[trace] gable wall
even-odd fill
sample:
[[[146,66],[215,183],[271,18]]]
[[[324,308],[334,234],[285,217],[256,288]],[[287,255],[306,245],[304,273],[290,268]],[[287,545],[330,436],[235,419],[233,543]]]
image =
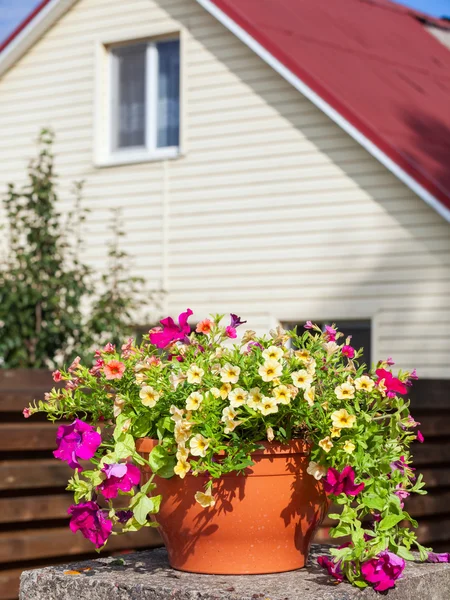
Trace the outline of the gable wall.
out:
[[[147,277],[149,288],[165,287],[169,292],[164,310],[174,314],[188,306],[201,318],[209,312],[239,312],[253,329],[270,327],[277,321],[373,318],[375,358],[393,355],[400,367],[417,367],[420,376],[449,378],[450,336],[450,237],[448,224],[192,0],[81,0],[0,81],[0,190],[11,180],[20,181],[26,160],[35,154],[33,140],[41,126],[53,126],[57,135],[56,153],[61,192],[66,197],[72,180],[85,179],[85,201],[92,211],[85,229],[87,238],[86,258],[98,269],[105,267],[106,242],[110,237],[110,207],[121,207],[127,237],[122,246],[134,256],[134,273]],[[100,41],[144,37],[159,30],[182,29],[184,50],[185,156],[178,159],[107,168],[93,167],[95,63],[96,46]]]

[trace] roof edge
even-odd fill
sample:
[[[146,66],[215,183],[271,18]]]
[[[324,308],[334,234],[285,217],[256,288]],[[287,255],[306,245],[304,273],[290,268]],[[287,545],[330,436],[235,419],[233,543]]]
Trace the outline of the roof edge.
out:
[[[403,168],[374,142],[349,121],[337,110],[265,48],[262,44],[254,38],[242,27],[211,0],[196,0],[201,6],[253,51],[287,81],[371,154],[376,159],[447,221],[450,222],[450,209],[440,201],[438,197],[419,182],[419,177],[415,178]]]
[[[43,0],[16,28],[0,45],[0,77],[22,56],[54,23],[74,5],[77,0]]]

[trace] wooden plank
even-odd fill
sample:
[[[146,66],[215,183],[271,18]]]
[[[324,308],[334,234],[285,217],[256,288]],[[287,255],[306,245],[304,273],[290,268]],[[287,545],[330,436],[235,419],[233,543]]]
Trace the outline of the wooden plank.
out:
[[[420,469],[419,472],[422,473],[427,489],[431,489],[442,486],[450,486],[450,469],[446,467],[442,467],[440,468],[430,468]],[[450,510],[450,504],[449,506],[449,512]]]
[[[434,542],[450,542],[450,518],[442,519],[426,521],[422,520],[419,524],[417,532],[419,542],[426,545],[433,545]]]
[[[413,495],[405,501],[405,508],[410,514],[416,518],[427,516],[450,513],[450,491],[439,493],[435,493],[424,495]]]
[[[56,448],[56,435],[57,425],[50,423],[27,423],[0,424],[0,451],[16,451],[39,450],[52,450]]]
[[[450,414],[419,415],[421,414],[417,412],[414,416],[420,423],[419,429],[420,429],[424,436],[433,437],[439,437],[450,436]]]
[[[413,461],[415,466],[427,464],[428,465],[434,465],[450,463],[450,441],[446,441],[442,443],[430,443],[425,441],[424,444],[415,443],[412,451],[414,460]]]
[[[14,600],[18,598],[19,592],[20,575],[23,569],[11,569],[13,570],[0,571],[0,600]]]
[[[0,523],[17,523],[21,522],[68,518],[67,512],[68,508],[73,502],[71,494],[67,493],[44,496],[30,496],[14,498],[0,498]]]
[[[0,564],[4,563],[17,562],[62,556],[80,555],[86,553],[92,553],[94,546],[79,533],[73,534],[68,527],[59,527],[52,529],[43,529],[35,530],[29,529],[21,531],[4,532],[0,533]],[[109,551],[128,548],[136,549],[146,547],[153,547],[161,545],[161,539],[156,529],[145,528],[138,532],[111,537],[107,547]]]
[[[0,391],[0,413],[15,413],[20,412],[34,400],[43,400],[45,392],[42,390],[36,390],[35,389],[28,391],[14,391],[8,392]],[[48,391],[52,388],[48,387],[45,391]]]
[[[15,390],[22,390],[34,392],[36,390],[43,390],[48,391],[54,384],[49,370],[43,369],[20,369],[10,370],[6,369],[4,370],[0,370],[0,392],[4,390],[10,391]]]
[[[0,461],[0,490],[7,490],[30,489],[53,487],[66,487],[68,478],[74,473],[65,463],[56,459],[43,459],[41,460],[33,460],[32,463],[28,460],[8,461]]]
[[[420,379],[415,382],[408,392],[408,396],[411,400],[411,406],[414,415],[414,409],[432,408],[433,409],[450,409],[450,379]]]

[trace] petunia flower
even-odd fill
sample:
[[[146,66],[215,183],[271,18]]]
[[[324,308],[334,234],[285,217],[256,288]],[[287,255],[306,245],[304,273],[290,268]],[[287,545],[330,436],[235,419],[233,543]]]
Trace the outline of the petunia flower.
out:
[[[423,443],[424,441],[424,437],[420,430],[418,430],[417,433],[417,439],[419,443]]]
[[[126,463],[118,463],[114,464],[107,464],[102,468],[102,472],[106,475],[106,479],[96,488],[106,498],[117,498],[119,491],[128,492],[135,486],[139,484],[140,480],[140,469],[134,465]]]
[[[81,359],[78,355],[73,361],[71,365],[69,366],[68,371],[70,373],[75,373],[78,368],[80,364],[81,360]]]
[[[78,419],[76,419],[71,425],[62,425],[58,428],[56,441],[58,446],[53,453],[55,457],[67,462],[71,468],[82,468],[78,461],[80,460],[90,460],[95,454],[102,441],[99,433],[90,425]]]
[[[306,322],[303,327],[306,329],[312,329],[314,327],[313,323],[309,320],[307,321]]]
[[[210,319],[205,319],[203,320],[197,324],[196,331],[197,333],[201,333],[205,335],[209,335],[210,334],[212,329],[213,323]]]
[[[226,327],[225,331],[227,336],[228,337],[233,339],[237,337],[237,333],[236,331],[237,327],[241,325],[246,323],[248,321],[243,321],[235,314],[230,314],[231,320],[230,325]]]
[[[343,493],[348,496],[356,496],[365,488],[365,483],[355,484],[355,473],[352,467],[348,465],[340,473],[338,470],[331,467],[328,469],[326,477],[324,481],[324,489],[327,494],[339,495]]]
[[[382,382],[387,391],[387,396],[392,398],[396,396],[396,394],[407,394],[407,386],[397,378],[393,376],[391,372],[384,369],[377,369],[376,372],[378,379],[376,383],[379,387]]]
[[[106,517],[105,513],[100,508],[96,502],[90,501],[91,502],[81,503],[77,505],[73,505],[68,509],[68,513],[71,517],[69,526],[73,533],[79,530],[85,538],[92,542],[96,548],[100,548],[105,544],[111,533],[113,525],[112,521]]]
[[[230,326],[227,326],[225,330],[226,336],[231,339],[233,339],[237,338],[237,334],[236,329]]]
[[[126,368],[124,363],[114,359],[106,363],[103,367],[103,371],[106,379],[109,380],[121,379],[122,378]]]
[[[342,582],[344,579],[344,575],[341,569],[341,561],[335,562],[327,556],[325,555],[323,556],[319,556],[317,560],[319,565],[327,570],[330,576],[334,577],[337,581]]]
[[[437,553],[429,552],[428,555],[427,562],[438,563],[449,563],[450,561],[450,553]]]
[[[403,500],[409,497],[410,493],[404,489],[403,485],[401,483],[397,484],[394,493],[400,500],[400,505],[403,510],[404,504]]]
[[[414,477],[413,470],[414,472],[415,468],[411,467],[406,461],[403,455],[397,460],[390,463],[390,468],[391,466],[392,471],[399,470],[402,475],[406,474],[408,478],[413,479]]]
[[[102,371],[105,364],[104,360],[101,358],[97,358],[97,359],[94,365],[89,371],[90,374],[96,376]]]
[[[105,353],[109,353],[111,354],[115,353],[116,348],[115,345],[110,342],[109,342],[104,346],[103,351]]]
[[[350,359],[353,359],[355,355],[355,350],[352,346],[348,345],[344,345],[343,347],[342,345],[342,354]]]
[[[132,337],[131,337],[129,338],[128,338],[127,342],[121,346],[121,354],[122,358],[127,359],[133,354],[133,341],[134,341]]]
[[[29,418],[32,414],[31,410],[27,407],[23,409],[22,413],[24,417],[25,418]]]
[[[128,522],[133,516],[133,511],[129,510],[121,510],[116,512],[116,516],[119,522],[119,523],[124,524]]]
[[[58,370],[54,370],[56,371],[52,372],[52,377],[54,382],[60,382],[62,379],[62,375],[60,371]]]
[[[190,333],[190,327],[188,323],[188,318],[193,314],[193,310],[187,309],[187,311],[179,315],[178,320],[178,326],[170,316],[160,321],[161,325],[163,326],[163,330],[150,333],[150,342],[159,348],[164,348],[173,341],[182,340]]]
[[[324,336],[327,342],[333,342],[336,340],[336,336],[337,330],[332,327],[328,325],[325,325],[325,332]]]
[[[376,557],[370,560],[363,562],[361,566],[361,572],[365,580],[373,585],[373,590],[380,592],[393,588],[397,579],[401,578],[405,565],[405,560],[393,553],[388,551],[383,551]]]

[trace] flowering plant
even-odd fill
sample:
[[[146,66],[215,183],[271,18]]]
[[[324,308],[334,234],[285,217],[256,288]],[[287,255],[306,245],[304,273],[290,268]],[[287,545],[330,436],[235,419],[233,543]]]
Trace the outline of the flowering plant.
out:
[[[156,525],[154,518],[162,499],[152,478],[139,488],[139,465],[148,465],[154,474],[166,478],[208,473],[207,489],[199,489],[194,498],[206,509],[215,505],[215,480],[227,472],[242,472],[252,464],[251,453],[260,447],[262,439],[284,443],[298,437],[306,440],[310,447],[309,475],[321,481],[330,499],[340,507],[340,512],[328,515],[338,523],[331,531],[332,537],[350,537],[350,542],[331,550],[332,558],[323,557],[318,561],[338,580],[346,579],[361,588],[371,584],[377,592],[390,588],[402,574],[406,560],[412,560],[411,548],[418,547],[422,560],[428,559],[428,549],[421,547],[412,529],[418,525],[404,509],[404,499],[412,493],[424,494],[422,477],[414,475],[409,448],[412,441],[423,439],[403,397],[416,374],[403,371],[394,376],[390,370],[391,359],[379,363],[372,369],[357,362],[363,350],[355,350],[334,326],[325,326],[325,331],[308,321],[303,332],[285,331],[280,327],[261,338],[248,329],[237,343],[237,328],[246,322],[232,314],[230,323],[224,326],[220,315],[200,322],[192,333],[189,325],[190,309],[180,315],[177,324],[169,317],[145,336],[139,347],[131,338],[119,350],[110,343],[95,353],[95,364],[89,368],[76,359],[67,370],[53,372],[54,381],[65,382],[65,387],[55,388],[43,400],[25,409],[25,417],[42,410],[52,421],[66,416],[76,420],[58,428],[56,457],[67,462],[75,471],[68,488],[75,493],[75,504],[69,509],[71,530],[79,530],[100,549],[111,535]],[[147,461],[135,451],[135,440],[146,436],[160,439]],[[114,500],[120,495],[130,498],[127,510],[115,508]],[[225,455],[219,462],[215,458],[219,452]],[[92,469],[79,463],[88,460]]]

